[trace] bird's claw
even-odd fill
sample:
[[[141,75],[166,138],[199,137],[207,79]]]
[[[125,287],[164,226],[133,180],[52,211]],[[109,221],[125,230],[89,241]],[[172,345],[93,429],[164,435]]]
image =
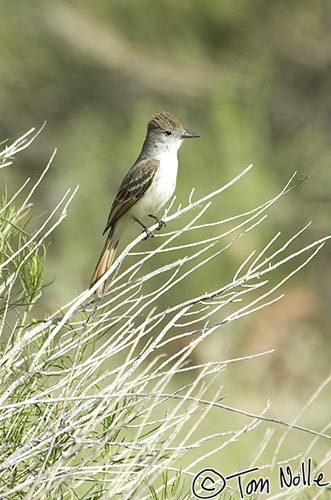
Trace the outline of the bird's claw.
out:
[[[160,219],[156,216],[152,214],[149,214],[149,217],[153,218],[158,224],[158,228],[157,226],[156,230],[160,230],[164,227],[166,226],[166,222],[162,219]]]
[[[143,242],[144,241],[151,237],[154,237],[154,233],[150,230],[151,229],[145,228],[143,232],[144,234],[145,232],[145,237],[143,238]]]

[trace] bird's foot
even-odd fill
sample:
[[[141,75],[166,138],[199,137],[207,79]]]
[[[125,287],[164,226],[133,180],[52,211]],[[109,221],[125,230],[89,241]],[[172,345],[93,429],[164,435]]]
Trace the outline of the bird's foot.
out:
[[[164,227],[166,226],[166,222],[162,219],[160,219],[156,216],[152,214],[149,214],[149,217],[153,218],[158,224],[158,228],[157,226],[156,230],[160,230]]]
[[[144,236],[143,241],[146,241],[148,238],[153,237],[154,237],[154,233],[149,229],[146,227],[143,232],[144,234],[145,232],[145,238]]]
[[[139,224],[144,229],[143,233],[145,233],[145,237],[143,239],[144,241],[148,239],[150,237],[154,237],[154,235],[152,231],[144,224],[138,219],[136,217],[132,216],[133,220]]]

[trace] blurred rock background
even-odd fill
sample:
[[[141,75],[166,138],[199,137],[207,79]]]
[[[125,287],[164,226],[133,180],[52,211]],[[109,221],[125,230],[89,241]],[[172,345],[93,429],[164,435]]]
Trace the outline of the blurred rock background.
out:
[[[56,158],[35,199],[36,214],[51,209],[67,188],[80,185],[68,217],[52,237],[47,262],[47,279],[56,281],[46,292],[40,310],[50,312],[86,288],[103,242],[102,233],[112,200],[123,176],[136,158],[143,140],[147,121],[154,112],[164,109],[174,113],[188,129],[202,134],[201,140],[185,144],[180,153],[177,201],[185,203],[193,186],[198,197],[227,182],[251,162],[255,165],[253,171],[213,204],[210,217],[229,217],[262,203],[281,189],[296,169],[299,180],[309,174],[311,178],[273,208],[266,223],[224,254],[199,279],[186,282],[191,295],[225,282],[253,248],[259,249],[280,229],[284,241],[312,218],[314,224],[301,241],[308,242],[330,233],[331,211],[331,49],[331,4],[328,0],[272,1],[158,0],[37,1],[0,0],[0,138],[10,140],[47,121],[46,127],[35,143],[20,158],[14,168],[0,172],[11,193],[29,176],[34,180],[40,175],[54,148],[58,148]],[[273,398],[275,414],[291,419],[328,372],[331,359],[329,334],[331,287],[331,246],[327,245],[312,264],[284,286],[285,298],[271,307],[232,326],[230,330],[213,336],[196,356],[204,360],[214,357],[225,359],[276,348],[275,354],[250,363],[232,364],[222,379],[231,403],[255,411],[261,410],[267,397]],[[324,410],[309,417],[308,423],[320,426]]]

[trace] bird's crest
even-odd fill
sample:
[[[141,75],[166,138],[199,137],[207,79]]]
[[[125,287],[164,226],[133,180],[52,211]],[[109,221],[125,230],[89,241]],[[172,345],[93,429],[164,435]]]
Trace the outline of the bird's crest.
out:
[[[169,112],[168,112],[163,111],[156,114],[154,114],[148,124],[148,130],[150,130],[158,128],[164,130],[172,130],[176,129],[183,130],[183,128],[179,120]]]

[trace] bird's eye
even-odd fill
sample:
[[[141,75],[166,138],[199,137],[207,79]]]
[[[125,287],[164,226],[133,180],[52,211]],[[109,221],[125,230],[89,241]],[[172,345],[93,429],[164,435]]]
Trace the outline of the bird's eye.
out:
[[[172,132],[171,130],[168,130],[164,131],[164,134],[168,136],[169,136],[173,133]]]

